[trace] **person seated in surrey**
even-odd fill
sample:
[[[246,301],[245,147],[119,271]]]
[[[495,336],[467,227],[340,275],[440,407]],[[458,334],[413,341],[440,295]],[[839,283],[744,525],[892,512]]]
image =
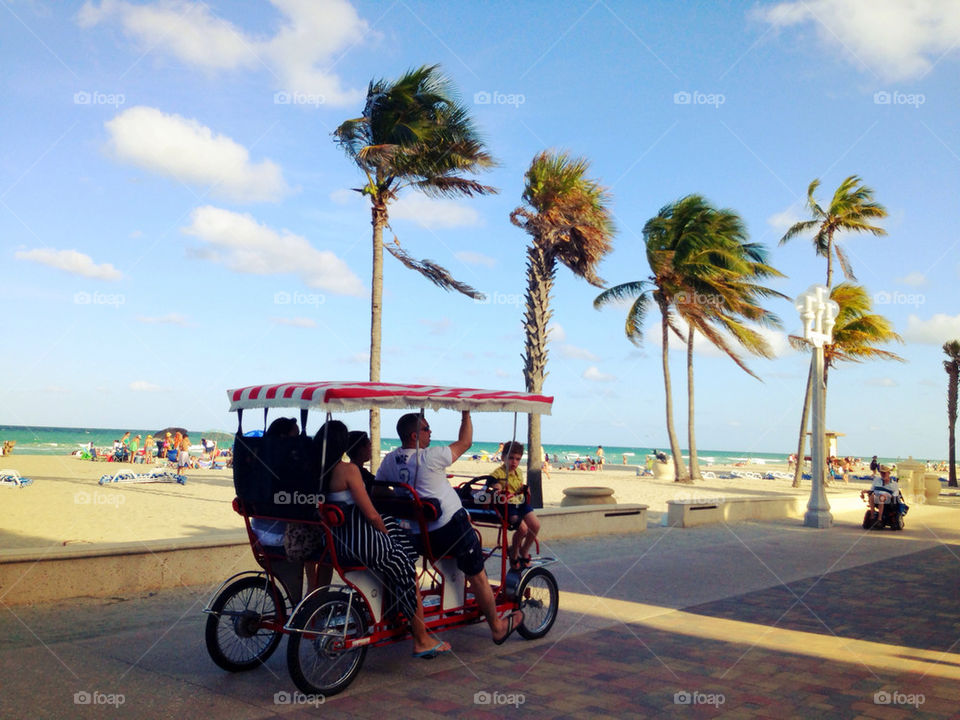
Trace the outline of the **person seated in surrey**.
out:
[[[891,477],[892,467],[888,465],[879,465],[880,476],[874,480],[870,488],[859,491],[862,499],[866,493],[870,506],[870,510],[875,511],[878,504],[882,502],[889,504],[900,502],[902,498],[899,487],[898,482]],[[885,500],[879,500],[879,496],[885,496]]]
[[[478,536],[458,495],[446,477],[446,469],[464,454],[472,444],[473,427],[469,411],[463,411],[457,441],[448,446],[430,446],[430,428],[425,418],[416,412],[402,415],[397,424],[397,431],[402,445],[385,456],[376,475],[378,482],[411,484],[421,498],[432,498],[440,501],[441,514],[438,519],[427,524],[430,547],[436,557],[455,556],[457,568],[463,573],[481,611],[489,626],[493,642],[499,645],[503,643],[523,620],[523,612],[518,610],[505,618],[499,617],[493,592],[484,568],[483,549]],[[422,545],[418,529],[413,539]]]
[[[341,421],[328,421],[317,433],[314,439],[320,459],[320,487],[326,503],[339,505],[344,513],[344,524],[331,528],[335,551],[341,564],[361,564],[381,578],[390,589],[395,607],[403,612],[409,623],[414,644],[413,658],[430,659],[452,651],[450,644],[435,639],[427,632],[417,580],[416,561],[418,556],[405,532],[392,517],[379,515],[366,490],[358,465],[341,460],[348,448],[348,430]],[[289,555],[298,552],[296,536],[299,528],[308,528],[313,526],[292,523],[288,525],[285,546]]]
[[[492,488],[497,491],[510,493],[507,499],[507,516],[510,524],[516,524],[517,529],[514,534],[509,555],[509,562],[513,569],[530,567],[531,562],[530,549],[537,537],[540,527],[540,523],[534,512],[533,507],[527,502],[523,477],[519,468],[524,452],[524,447],[520,442],[511,441],[503,444],[503,463],[490,474],[498,481]]]
[[[372,445],[369,436],[366,432],[357,430],[348,432],[348,445],[346,453],[352,464],[356,465],[362,477],[366,489],[369,494],[372,485],[375,481],[375,475],[364,466],[372,459]]]

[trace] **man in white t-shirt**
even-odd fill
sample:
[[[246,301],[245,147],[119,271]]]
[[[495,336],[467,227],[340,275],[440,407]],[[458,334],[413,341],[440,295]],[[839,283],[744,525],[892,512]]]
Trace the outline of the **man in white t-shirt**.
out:
[[[402,445],[383,458],[377,473],[377,481],[391,483],[399,482],[411,485],[422,498],[433,498],[440,501],[441,516],[428,524],[430,546],[436,558],[452,554],[456,559],[457,567],[464,573],[482,612],[489,624],[494,642],[501,645],[522,620],[522,612],[518,611],[504,619],[497,616],[495,600],[484,567],[482,547],[458,496],[446,477],[446,468],[458,459],[471,446],[473,429],[469,411],[463,411],[457,440],[449,446],[430,447],[430,428],[425,418],[417,413],[409,413],[400,418],[396,427]]]
[[[869,494],[869,502],[871,510],[876,510],[878,503],[877,497],[885,496],[885,499],[879,502],[891,504],[900,501],[900,492],[898,482],[891,477],[892,468],[887,465],[879,465],[880,476],[874,480],[870,489],[861,491],[861,498],[865,494]]]

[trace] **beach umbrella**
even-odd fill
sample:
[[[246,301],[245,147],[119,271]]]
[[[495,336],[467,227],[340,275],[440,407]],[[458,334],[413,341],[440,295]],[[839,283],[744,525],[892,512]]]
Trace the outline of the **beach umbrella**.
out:
[[[175,436],[178,431],[182,435],[187,435],[189,434],[187,430],[181,427],[168,427],[153,434],[155,438],[156,437],[163,438],[169,432],[171,436]]]

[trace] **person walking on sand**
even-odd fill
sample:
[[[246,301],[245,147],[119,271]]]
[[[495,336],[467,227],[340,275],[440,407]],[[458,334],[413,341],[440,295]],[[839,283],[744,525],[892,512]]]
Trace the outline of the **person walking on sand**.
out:
[[[597,449],[596,454],[597,456],[596,461],[598,466],[598,470],[601,471],[603,470],[604,458],[604,450],[601,444]]]

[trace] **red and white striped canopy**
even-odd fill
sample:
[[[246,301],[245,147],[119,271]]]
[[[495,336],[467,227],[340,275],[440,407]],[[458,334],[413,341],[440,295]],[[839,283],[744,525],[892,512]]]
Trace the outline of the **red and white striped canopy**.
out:
[[[363,382],[293,382],[267,385],[257,385],[228,391],[231,412],[242,409],[279,407],[350,411],[374,408],[406,409],[419,408],[465,410],[484,412],[517,412],[550,415],[553,397],[528,393],[434,386]]]

